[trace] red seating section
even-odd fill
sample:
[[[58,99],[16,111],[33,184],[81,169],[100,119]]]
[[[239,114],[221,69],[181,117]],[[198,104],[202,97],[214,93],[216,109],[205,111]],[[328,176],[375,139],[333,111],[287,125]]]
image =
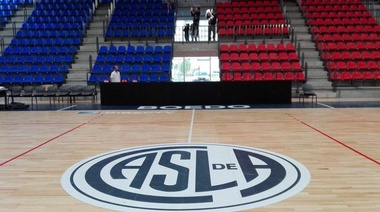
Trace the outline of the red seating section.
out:
[[[222,75],[222,81],[241,81],[264,80],[280,80],[303,81],[305,80],[304,74],[297,54],[293,43],[283,44],[284,43],[272,44],[220,44],[220,60]]]
[[[242,1],[232,0],[234,1],[220,2],[216,3],[216,11],[218,19],[218,32],[219,36],[231,36],[238,35],[242,36],[249,35],[247,36],[258,35],[287,35],[289,32],[283,15],[278,0],[247,1]]]
[[[326,70],[330,71],[330,79],[343,81],[352,80],[379,80],[376,74],[380,71],[380,27],[375,19],[363,4],[361,0],[304,0],[301,9],[305,16],[314,40],[317,44],[317,48],[321,53],[321,58],[325,63]]]

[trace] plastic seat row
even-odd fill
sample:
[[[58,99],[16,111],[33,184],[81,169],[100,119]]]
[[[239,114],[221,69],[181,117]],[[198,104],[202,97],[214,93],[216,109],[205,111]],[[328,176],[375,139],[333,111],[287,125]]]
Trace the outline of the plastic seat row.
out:
[[[72,23],[68,22],[62,23],[52,23],[48,22],[50,23],[25,23],[23,24],[21,29],[26,30],[81,30],[88,25],[84,25],[81,23],[76,22]]]
[[[117,46],[119,47],[113,46],[101,46],[99,49],[98,54],[152,54],[169,53],[169,55],[172,51],[172,46],[168,45],[160,46],[162,45],[153,46],[147,45],[149,46],[135,46],[129,45],[131,46]]]
[[[225,81],[271,81],[276,80],[274,81],[280,80],[301,81],[301,82],[305,81],[305,77],[303,73],[303,72],[263,72],[244,73],[236,72],[234,73],[223,73],[222,76],[222,80]]]
[[[162,0],[158,0],[156,1],[144,1],[146,2],[145,4],[140,2],[136,3],[131,2],[119,1],[119,3],[116,8],[120,8],[122,10],[146,10],[148,11],[154,9],[166,9],[167,7],[168,6],[161,1]]]
[[[144,29],[131,29],[131,30],[127,28],[125,29],[111,28],[109,27],[106,32],[105,36],[108,37],[152,37],[156,36],[161,37],[166,37],[166,36],[170,37],[174,35],[174,28],[170,28],[166,29],[166,27],[159,28],[149,29],[151,27],[148,27]]]
[[[217,8],[222,8],[239,7],[266,7],[275,6],[279,4],[278,1],[274,0],[266,0],[262,1],[233,1],[217,2],[216,5]]]
[[[284,52],[295,52],[295,47],[293,43],[285,43],[287,44],[281,43],[276,43],[278,44],[270,43],[267,44],[261,43],[258,44],[252,43],[248,44],[221,44],[220,47],[220,52],[223,53],[227,52],[234,53],[238,53],[236,52],[243,53],[252,53],[257,52],[255,53],[264,52],[279,52],[277,53]]]
[[[168,16],[165,12],[165,16],[142,16],[119,16],[113,15],[111,21],[111,23],[125,22],[136,23],[145,23],[154,22],[158,23],[165,22],[173,22],[175,21],[174,16]]]
[[[310,12],[330,12],[349,11],[363,11],[367,10],[363,4],[350,4],[346,3],[346,4],[325,5],[305,5],[301,7],[301,10],[305,12],[305,11]]]
[[[289,29],[286,25],[282,24],[266,24],[262,25],[249,25],[233,26],[229,25],[225,26],[219,26],[218,28],[218,32],[219,36],[272,36],[281,36],[288,35],[289,33]]]
[[[263,63],[255,62],[250,63],[248,62],[242,62],[244,63],[234,62],[230,63],[228,62],[224,62],[221,64],[221,68],[222,72],[229,71],[233,71],[231,72],[238,71],[302,71],[302,66],[301,68],[300,62],[281,62],[283,63],[277,62],[261,62]]]
[[[92,2],[88,3],[81,2],[75,3],[69,3],[63,2],[65,3],[58,3],[60,4],[55,3],[51,3],[39,4],[36,5],[35,9],[40,10],[78,10],[87,9],[92,7]]]
[[[61,17],[55,16],[30,16],[27,21],[27,23],[38,23],[36,24],[43,23],[59,23],[59,22],[63,23],[67,22],[72,23],[80,23],[84,22],[86,23],[89,21],[87,16],[59,16]]]
[[[165,4],[165,8],[156,8],[148,10],[138,10],[140,9],[130,10],[122,9],[121,7],[117,7],[114,12],[113,16],[116,17],[128,17],[126,18],[133,17],[143,17],[141,18],[148,17],[165,17],[170,18],[174,17],[175,10],[173,7],[172,9],[168,11]]]
[[[372,17],[371,13],[368,11],[340,11],[338,12],[332,11],[330,12],[310,12],[304,15],[309,19],[328,18],[367,18]]]
[[[115,55],[117,56],[111,55],[98,55],[96,61],[96,63],[130,63],[128,64],[136,63],[140,64],[141,63],[149,63],[147,64],[154,63],[170,63],[171,59],[171,55],[169,54],[163,54],[165,55],[157,54],[153,55],[153,56],[148,54],[143,56],[139,54],[134,56],[132,55]]]
[[[28,38],[30,39],[22,38],[13,38],[10,44],[12,46],[77,46],[81,45],[82,42],[80,38]]]
[[[251,53],[222,53],[219,59],[223,62],[244,62],[251,61],[249,62],[266,61],[299,61],[299,59],[296,53],[294,52],[279,52],[281,53],[274,52],[266,53],[268,52],[264,52],[258,53],[255,52]]]
[[[69,69],[67,65],[48,65],[44,64],[44,65],[5,65],[1,66],[0,73],[6,74],[19,73],[27,74],[48,73],[68,73]]]
[[[32,46],[34,47],[26,46],[9,46],[4,50],[3,55],[5,56],[14,54],[15,55],[38,55],[57,54],[64,55],[69,54],[73,55],[77,53],[77,48],[74,46]]]
[[[314,34],[327,34],[342,33],[340,34],[349,33],[372,33],[377,32],[375,33],[380,33],[380,26],[378,25],[367,25],[361,24],[363,25],[354,25],[342,26],[344,25],[338,26],[315,26],[311,27],[310,31]]]
[[[279,28],[286,23],[284,19],[278,19],[268,20],[264,19],[266,20],[252,20],[236,21],[232,20],[226,21],[218,21],[218,27],[224,29],[225,29],[226,26],[228,30],[229,28],[233,29],[233,28],[230,27],[239,27],[244,31],[253,31],[252,33],[256,30],[262,30],[263,27],[258,27],[261,26],[265,26],[267,25],[272,27],[268,27],[268,29],[275,28]]]
[[[56,4],[54,3],[59,4],[70,3],[75,4],[88,3],[92,3],[92,0],[39,0],[39,3],[42,4]]]
[[[126,21],[110,22],[108,28],[114,30],[124,30],[123,34],[124,33],[135,34],[140,34],[139,30],[153,35],[157,34],[159,30],[166,30],[168,29],[173,30],[170,28],[174,28],[175,24],[174,21],[163,21],[161,22],[157,20],[151,20],[153,21],[141,22],[130,22]]]
[[[334,34],[319,34],[314,36],[314,41],[319,42],[337,42],[341,41],[348,42],[353,41],[355,42],[360,41],[364,42],[368,41],[377,42],[375,41],[380,41],[380,37],[378,33],[352,33],[350,34],[346,33],[340,34],[342,33],[336,33]]]
[[[351,72],[347,71],[335,71],[330,73],[330,80],[336,81],[340,81],[340,80],[344,81],[351,80],[380,80],[380,71],[370,72],[372,71],[355,71]]]
[[[327,70],[336,71],[352,71],[359,70],[357,71],[366,70],[380,70],[380,61],[375,62],[375,65],[377,62],[377,67],[373,65],[373,62],[369,61],[370,62],[362,61],[328,61],[326,64],[326,66]]]
[[[353,60],[357,61],[362,60],[379,60],[380,62],[380,51],[361,51],[363,52],[357,51],[352,52],[350,51],[345,51],[341,52],[323,52],[321,56],[323,60],[331,60],[335,61],[344,60]]]
[[[121,74],[121,78],[122,82],[169,82],[169,75],[167,74]],[[105,74],[91,74],[88,80],[89,85],[90,84],[96,84],[100,83],[109,82],[109,75]]]
[[[125,64],[119,64],[118,63],[120,72],[123,73],[136,72],[134,73],[144,72],[148,73],[150,72],[157,73],[166,72],[166,73],[170,71],[170,65],[168,64],[151,64],[153,65],[147,64],[131,64],[133,65]],[[107,64],[103,65],[103,66],[99,64],[95,64],[92,69],[90,73],[111,73],[113,69],[113,65]]]
[[[351,5],[353,4],[360,5],[362,4],[362,0],[303,0],[302,5],[332,5],[343,4],[347,4]]]
[[[335,42],[319,42],[317,46],[319,50],[326,51],[354,51],[373,50],[380,50],[380,41],[373,42],[371,41],[361,42],[363,41],[353,42],[345,42],[339,41],[341,42],[337,42],[333,41]]]
[[[63,83],[57,83],[61,86],[54,85],[46,88],[44,85],[28,85],[30,84],[22,85],[13,85],[7,86],[12,92],[9,96],[13,98],[18,97],[31,97],[31,102],[33,105],[33,102],[38,103],[38,98],[49,97],[50,103],[53,98],[54,102],[57,97],[58,101],[66,97],[69,102],[76,101],[76,97],[92,97],[92,101],[95,102],[96,96],[97,94],[96,87],[92,85],[75,85],[71,86],[66,84],[60,85]]]
[[[276,13],[280,13],[282,12],[280,7],[279,4],[276,5],[264,7],[228,7],[226,8],[220,7],[216,9],[216,13],[219,15],[238,14],[250,14],[254,13],[257,14]]]
[[[3,65],[10,64],[43,64],[47,63],[54,64],[59,64],[63,63],[70,64],[74,62],[73,56],[69,55],[49,55],[45,56],[41,55],[33,56],[34,55],[24,56],[23,55],[17,56],[12,55],[10,56],[0,56],[0,64],[5,64]]]
[[[67,38],[65,37],[72,38],[79,38],[83,36],[83,31],[81,30],[32,30],[19,30],[16,34],[16,38],[62,38]]]
[[[85,17],[87,16],[91,16],[91,11],[89,7],[88,9],[72,10],[50,10],[46,9],[40,10],[37,9],[32,12],[31,16],[38,17],[44,16],[49,17],[49,16],[51,17],[70,16],[81,16]]]
[[[0,4],[0,11],[13,11],[18,9],[18,5],[16,4],[11,4],[3,3],[5,4]]]
[[[11,84],[56,84],[61,84],[65,82],[65,77],[61,74],[48,74],[44,75],[39,74],[35,75],[9,75],[1,76],[0,74],[0,84],[4,85]]]
[[[377,25],[377,22],[375,18],[371,17],[364,17],[360,18],[327,18],[323,19],[323,18],[312,19],[308,19],[307,22],[310,26],[333,26],[346,25],[344,26],[351,25]]]
[[[218,19],[218,21],[227,21],[231,20],[236,21],[251,20],[261,20],[265,19],[272,20],[283,20],[284,18],[283,14],[281,13],[260,13],[262,14],[253,13],[247,14],[249,13],[245,14],[229,14],[225,15],[223,14],[219,14],[217,15]]]

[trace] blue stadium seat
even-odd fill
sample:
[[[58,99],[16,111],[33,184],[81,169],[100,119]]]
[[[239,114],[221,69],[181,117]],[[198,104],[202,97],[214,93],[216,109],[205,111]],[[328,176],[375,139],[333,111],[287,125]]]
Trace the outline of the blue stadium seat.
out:
[[[131,68],[131,71],[136,73],[137,72],[141,72],[141,66],[137,64],[133,64]]]
[[[88,83],[90,84],[94,84],[98,83],[98,75],[94,74],[92,74],[89,76]]]
[[[139,78],[139,82],[148,82],[149,80],[149,78],[147,74],[141,74]]]
[[[126,54],[127,52],[127,48],[124,46],[119,46],[117,52],[119,54]]]
[[[151,74],[149,78],[149,81],[152,82],[157,82],[158,80],[158,75],[156,74]]]
[[[32,84],[33,82],[33,76],[30,74],[26,75],[24,75],[23,82],[25,84]]]
[[[150,70],[151,68],[149,64],[143,64],[141,67],[141,71],[144,72],[150,72]]]
[[[163,64],[161,68],[161,71],[164,72],[169,72],[170,71],[170,67],[169,64]]]
[[[106,46],[101,46],[99,49],[98,55],[99,54],[107,54],[108,52],[108,47]]]
[[[108,53],[111,54],[117,54],[117,47],[113,46],[110,46],[108,50]]]
[[[169,80],[169,76],[166,74],[160,74],[159,82],[168,82]]]
[[[121,66],[121,70],[119,71],[127,73],[131,71],[131,68],[129,64],[124,64]]]

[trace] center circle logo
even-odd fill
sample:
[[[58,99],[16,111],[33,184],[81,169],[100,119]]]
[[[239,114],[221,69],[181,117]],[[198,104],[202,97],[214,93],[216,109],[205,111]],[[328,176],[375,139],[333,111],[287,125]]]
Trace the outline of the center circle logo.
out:
[[[302,191],[308,184],[310,180],[310,173],[303,165],[291,158],[269,151],[241,146],[217,144],[170,144],[166,145],[146,146],[119,150],[95,156],[82,161],[69,168],[62,176],[61,183],[65,191],[74,197],[84,202],[97,206],[119,211],[233,211],[250,209],[272,204],[286,199]]]

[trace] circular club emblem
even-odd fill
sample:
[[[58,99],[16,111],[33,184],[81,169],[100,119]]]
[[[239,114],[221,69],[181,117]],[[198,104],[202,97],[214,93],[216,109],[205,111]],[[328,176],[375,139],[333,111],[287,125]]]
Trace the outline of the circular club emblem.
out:
[[[275,153],[259,149],[240,146],[215,144],[172,144],[168,145],[149,146],[120,150],[96,156],[77,163],[66,171],[63,175],[61,181],[63,188],[72,196],[84,202],[109,209],[121,211],[233,211],[260,207],[281,201],[296,194],[306,187],[310,180],[310,173],[302,164],[288,157]]]

